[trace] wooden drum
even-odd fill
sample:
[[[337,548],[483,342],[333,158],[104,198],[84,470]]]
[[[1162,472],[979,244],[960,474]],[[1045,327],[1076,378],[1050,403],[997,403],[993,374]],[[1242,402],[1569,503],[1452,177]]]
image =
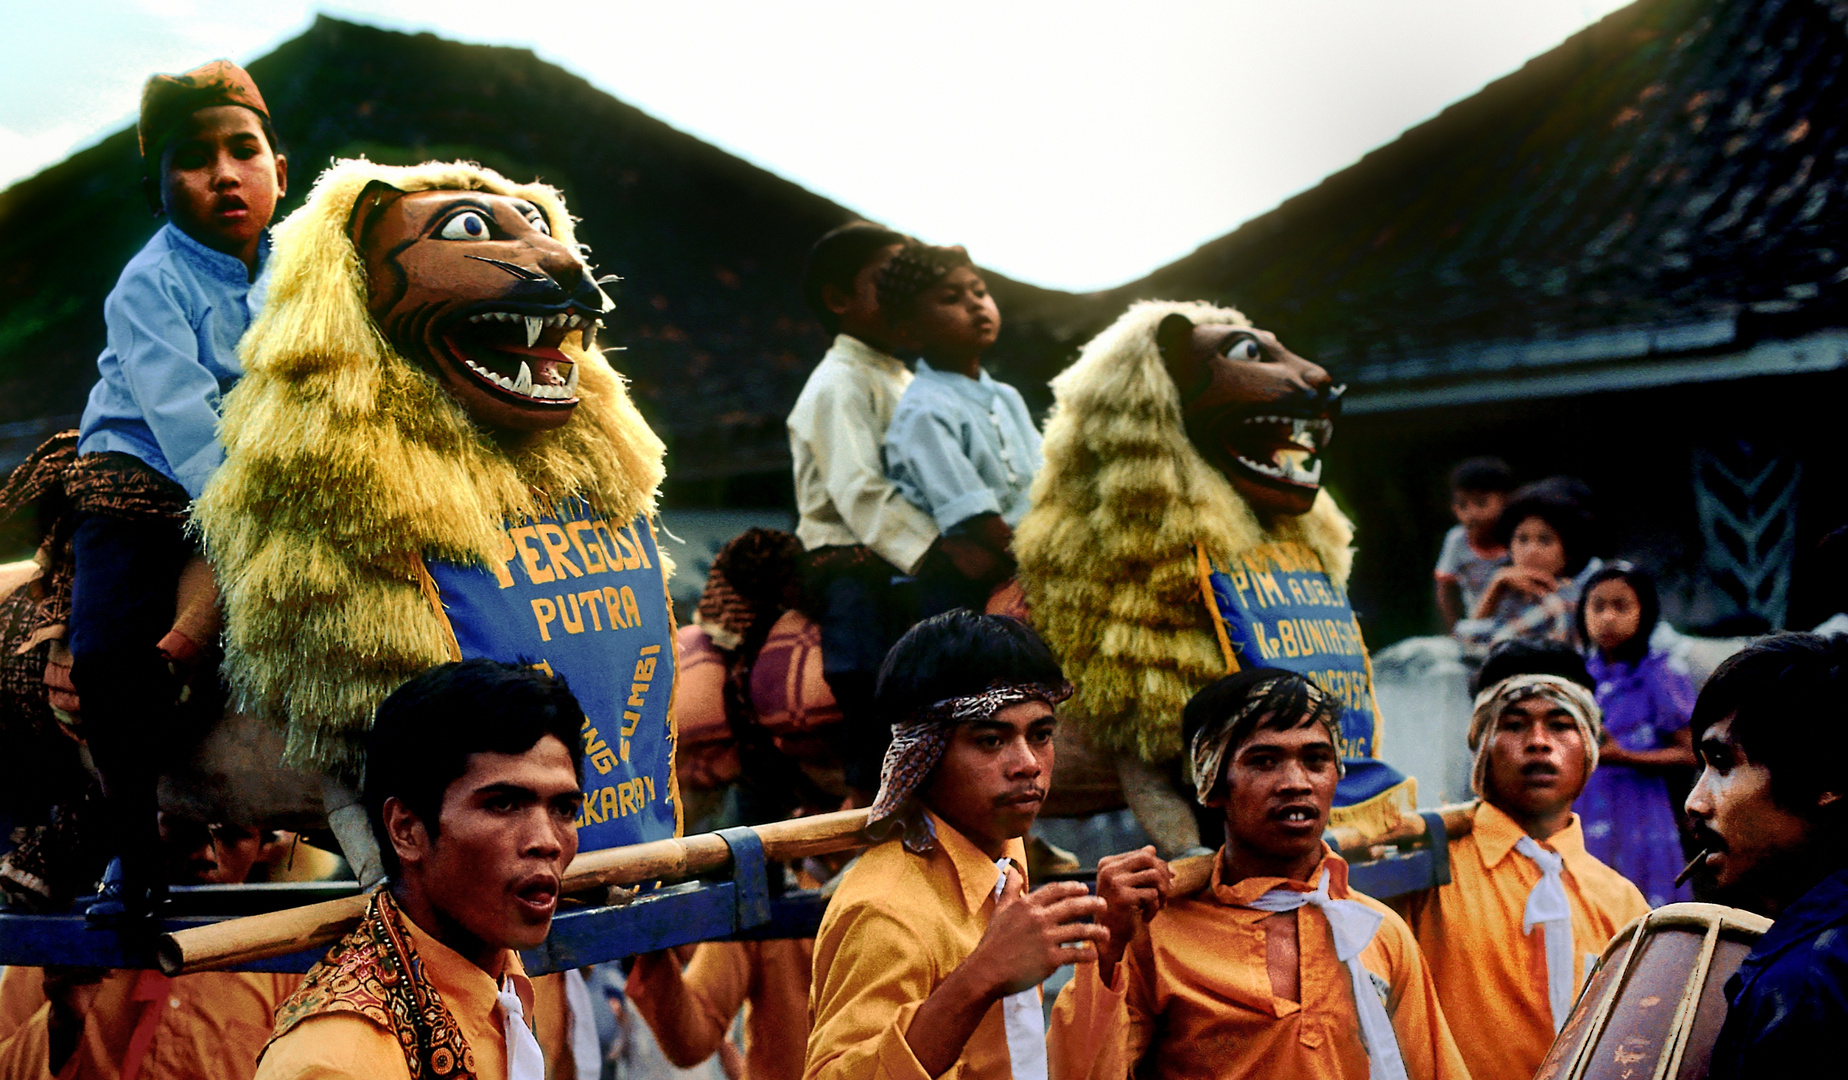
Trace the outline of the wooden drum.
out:
[[[1678,903],[1659,908],[1625,926],[1612,940],[1536,1075],[1534,1080],[1702,1080],[1727,1007],[1723,986],[1771,924],[1769,919],[1741,910],[1712,904]]]

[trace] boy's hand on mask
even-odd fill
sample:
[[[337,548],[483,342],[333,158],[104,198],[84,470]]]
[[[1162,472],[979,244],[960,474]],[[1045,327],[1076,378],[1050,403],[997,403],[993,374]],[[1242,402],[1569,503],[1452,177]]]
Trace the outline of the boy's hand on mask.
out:
[[[1098,862],[1097,895],[1106,902],[1106,911],[1097,919],[1109,932],[1109,941],[1098,946],[1099,974],[1107,981],[1139,925],[1153,919],[1163,907],[1173,890],[1174,875],[1167,862],[1159,858],[1153,845],[1135,851],[1106,857]]]
[[[979,964],[996,996],[1007,996],[1040,984],[1062,965],[1095,959],[1095,949],[1083,946],[1086,941],[1101,947],[1111,937],[1106,926],[1079,920],[1103,916],[1106,901],[1090,895],[1085,885],[1074,882],[1052,883],[1029,894],[1024,891],[1024,878],[1012,867],[985,933],[967,962]]]

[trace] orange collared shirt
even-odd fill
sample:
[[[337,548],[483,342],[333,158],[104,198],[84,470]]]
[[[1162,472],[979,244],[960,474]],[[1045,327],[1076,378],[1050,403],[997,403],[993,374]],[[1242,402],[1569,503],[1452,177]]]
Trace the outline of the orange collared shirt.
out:
[[[1242,906],[1278,887],[1308,892],[1327,870],[1332,898],[1356,900],[1386,916],[1360,958],[1383,996],[1410,1080],[1469,1080],[1409,928],[1383,904],[1347,888],[1347,864],[1331,851],[1306,883],[1277,878],[1250,878],[1228,884],[1222,880],[1223,852],[1216,860],[1210,887],[1198,895],[1172,901],[1136,934],[1106,986],[1094,965],[1081,965],[1055,1004],[1049,1036],[1049,1063],[1053,1080],[1120,1080],[1131,1075],[1169,1077],[1262,1077],[1266,1080],[1365,1080],[1370,1073],[1348,970],[1336,957],[1327,917],[1310,905],[1279,915]],[[1300,1002],[1278,997],[1271,991],[1265,918],[1293,917],[1297,920]]]
[[[354,1013],[331,1013],[307,1018],[272,1043],[259,1064],[256,1080],[381,1080],[411,1076],[396,1034]],[[480,1080],[497,1080],[508,1076],[505,1038],[498,1003],[498,990],[501,980],[429,935],[407,916],[402,919],[419,959],[422,974],[438,992],[468,1042]],[[501,976],[511,979],[530,1024],[535,1011],[533,989],[514,951],[503,952],[499,965]]]
[[[704,941],[695,948],[683,972],[677,956],[667,952],[638,956],[626,987],[628,997],[649,1024],[669,1062],[688,1069],[711,1057],[727,1034],[740,1007],[749,1004],[745,1022],[745,1080],[800,1080],[809,1028],[808,1006],[814,941],[806,939],[741,942]]]
[[[256,1057],[272,1031],[276,1010],[301,981],[300,975],[245,973],[202,973],[170,979],[154,971],[114,970],[104,976],[83,1019],[84,1027],[75,1050],[58,1077],[62,1080],[248,1080],[256,1072]],[[0,977],[0,1080],[49,1080],[49,1006],[43,987],[43,969],[9,966]]]
[[[872,847],[850,868],[824,914],[815,942],[809,1012],[812,1022],[804,1071],[806,1080],[931,1080],[905,1039],[916,1010],[980,942],[993,910],[993,891],[997,876],[995,863],[941,818],[931,815],[938,839],[933,851],[921,856],[908,851],[897,838]],[[946,1077],[955,1080],[1011,1080],[1012,1072],[1000,1002],[988,1010]],[[1009,842],[1006,854],[1025,874],[1025,850],[1018,838]]]
[[[1542,874],[1533,861],[1513,850],[1525,831],[1503,811],[1485,802],[1476,809],[1471,833],[1448,842],[1451,883],[1405,898],[1404,911],[1428,963],[1463,1058],[1476,1080],[1530,1080],[1554,1040],[1554,1031],[1548,999],[1543,927],[1521,932],[1527,898]],[[1574,986],[1582,984],[1589,958],[1598,957],[1618,929],[1650,909],[1636,886],[1586,852],[1579,819],[1575,814],[1569,826],[1542,843],[1562,857],[1574,939]]]

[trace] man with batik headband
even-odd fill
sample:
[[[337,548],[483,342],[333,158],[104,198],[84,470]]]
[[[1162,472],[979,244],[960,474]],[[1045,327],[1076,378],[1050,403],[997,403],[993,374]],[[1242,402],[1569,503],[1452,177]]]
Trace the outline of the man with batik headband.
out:
[[[538,946],[548,933],[563,873],[576,852],[584,714],[564,682],[533,668],[474,658],[436,667],[405,684],[381,705],[367,745],[366,807],[386,863],[388,886],[375,894],[364,920],[317,964],[277,1014],[276,1033],[259,1059],[257,1080],[377,1080],[399,1076],[424,1080],[544,1080],[547,1066],[533,1027],[533,991],[514,950]]]
[[[1055,1080],[1119,1080],[1131,1076],[1464,1080],[1466,1074],[1409,928],[1382,904],[1348,888],[1346,863],[1322,841],[1342,767],[1337,740],[1341,704],[1298,674],[1249,667],[1205,687],[1188,702],[1182,722],[1198,801],[1224,815],[1225,836],[1208,885],[1198,896],[1173,897],[1171,875],[1152,847],[1100,861],[1097,890],[1108,906],[1100,921],[1110,932],[1094,966],[1077,973],[1055,1005],[1050,1045]]]
[[[1540,1066],[1590,967],[1617,930],[1649,908],[1637,888],[1586,851],[1579,819],[1570,808],[1597,764],[1601,714],[1589,689],[1560,675],[1519,672],[1484,688],[1477,697],[1468,738],[1475,755],[1471,786],[1481,798],[1469,833],[1449,840],[1450,883],[1409,897],[1403,908],[1429,964],[1463,1058],[1476,1080],[1528,1080]]]
[[[1016,620],[958,610],[919,623],[900,639],[883,664],[875,700],[881,715],[895,720],[870,826],[878,842],[847,872],[822,921],[815,944],[810,1013],[813,1020],[804,1074],[809,1080],[885,1077],[928,1080],[956,1068],[961,1078],[1045,1080],[1044,1028],[1037,986],[1061,965],[1091,958],[1089,943],[1106,939],[1104,927],[1084,921],[1105,907],[1079,883],[1053,884],[1027,895],[1022,837],[1033,824],[1052,777],[1054,706],[1072,692],[1050,653],[1034,632]]]

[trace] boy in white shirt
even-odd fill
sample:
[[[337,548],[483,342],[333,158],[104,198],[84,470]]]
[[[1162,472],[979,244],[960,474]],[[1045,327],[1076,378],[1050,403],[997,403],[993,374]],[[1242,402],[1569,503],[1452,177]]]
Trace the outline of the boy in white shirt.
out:
[[[883,226],[857,221],[828,232],[811,249],[803,284],[804,298],[827,330],[836,335],[832,346],[810,376],[787,420],[799,517],[796,532],[805,549],[804,590],[823,637],[824,673],[844,716],[841,750],[848,785],[870,801],[890,734],[872,713],[872,697],[880,662],[911,621],[892,585],[893,578],[913,573],[939,537],[931,517],[905,499],[886,475],[881,449],[895,406],[913,376],[890,352],[891,331],[877,301],[876,275],[909,238]]]

